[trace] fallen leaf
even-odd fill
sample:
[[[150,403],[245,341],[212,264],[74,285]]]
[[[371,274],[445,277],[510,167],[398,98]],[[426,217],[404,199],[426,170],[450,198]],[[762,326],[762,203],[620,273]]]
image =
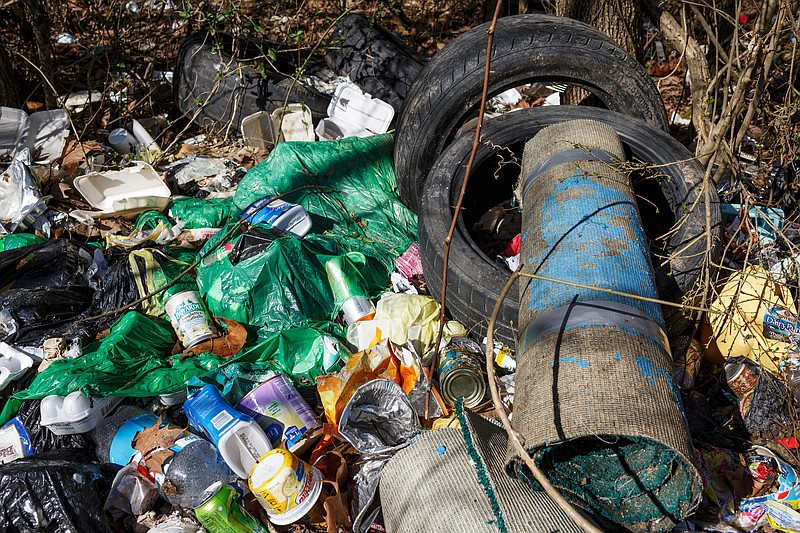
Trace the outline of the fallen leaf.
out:
[[[65,170],[67,174],[72,174],[80,164],[86,160],[86,155],[96,151],[102,151],[102,147],[100,143],[96,141],[90,140],[80,143],[73,139],[68,142],[61,159],[62,166]]]
[[[186,434],[186,430],[168,424],[161,428],[163,418],[159,417],[153,425],[137,433],[132,442],[133,448],[141,452],[143,457],[146,457],[153,452],[173,446],[177,440]]]
[[[162,449],[152,452],[142,458],[148,471],[155,474],[159,473],[164,474],[163,467],[165,462],[169,459],[174,456],[175,452],[169,448],[162,448]]]
[[[209,352],[224,358],[231,357],[237,354],[245,344],[247,339],[247,331],[243,325],[235,321],[222,318],[221,320],[224,324],[227,331],[209,339],[188,349],[184,350],[181,357],[188,357],[202,353]]]

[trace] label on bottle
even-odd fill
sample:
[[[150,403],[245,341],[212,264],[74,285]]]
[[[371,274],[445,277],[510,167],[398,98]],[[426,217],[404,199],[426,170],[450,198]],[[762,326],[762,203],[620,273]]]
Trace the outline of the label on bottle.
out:
[[[793,344],[800,344],[800,334],[797,317],[789,310],[779,306],[771,306],[764,315],[763,326],[763,334],[765,338]]]

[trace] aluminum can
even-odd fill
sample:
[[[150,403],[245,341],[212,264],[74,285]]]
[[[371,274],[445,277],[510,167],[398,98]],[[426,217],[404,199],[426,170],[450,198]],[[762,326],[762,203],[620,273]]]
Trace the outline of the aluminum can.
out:
[[[471,339],[464,337],[454,337],[440,354],[439,365],[439,383],[441,395],[448,404],[453,405],[458,397],[463,397],[464,406],[473,407],[481,403],[485,395],[486,385],[482,371],[482,365],[481,346]]]
[[[268,529],[239,505],[235,500],[237,493],[231,486],[216,482],[206,490],[203,503],[195,508],[195,516],[209,533],[268,533]]]

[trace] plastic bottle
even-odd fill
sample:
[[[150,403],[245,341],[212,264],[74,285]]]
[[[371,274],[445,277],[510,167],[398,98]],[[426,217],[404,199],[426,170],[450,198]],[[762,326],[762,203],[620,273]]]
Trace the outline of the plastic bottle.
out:
[[[206,385],[184,402],[184,410],[192,426],[198,429],[216,445],[221,455],[230,468],[241,478],[246,479],[251,469],[260,457],[272,449],[270,440],[257,422],[249,416],[236,410],[227,404],[213,385]]]
[[[325,265],[328,280],[331,287],[336,304],[341,305],[345,320],[350,327],[359,320],[367,320],[373,317],[376,311],[375,307],[367,297],[367,293],[363,285],[361,276],[354,262],[363,263],[367,262],[363,255],[357,252],[352,252],[344,255],[335,257],[327,261]]]
[[[175,453],[163,466],[164,473],[158,473],[153,476],[166,498],[173,504],[186,507],[191,507],[199,503],[206,488],[218,481],[226,484],[233,479],[231,472],[213,444],[197,436],[189,434],[181,437],[170,448]],[[113,414],[100,422],[94,432],[94,438],[97,445],[96,452],[101,461],[122,466],[140,458],[141,454],[133,448],[132,442],[137,433],[157,422],[157,416],[135,406],[122,406]]]
[[[176,453],[168,467],[166,474],[166,482],[162,486],[162,491],[171,503],[184,507],[196,507],[202,503],[204,493],[208,487],[217,482],[224,484],[233,483],[233,477],[230,470],[212,443],[198,438]]]

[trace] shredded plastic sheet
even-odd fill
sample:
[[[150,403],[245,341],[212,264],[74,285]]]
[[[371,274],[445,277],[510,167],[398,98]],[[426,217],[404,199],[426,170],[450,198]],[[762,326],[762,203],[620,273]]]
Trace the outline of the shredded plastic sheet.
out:
[[[29,388],[14,395],[19,399],[40,399],[50,394],[66,395],[77,390],[95,396],[119,395],[133,397],[145,397],[173,393],[183,389],[192,378],[216,374],[219,368],[236,363],[249,363],[263,371],[271,370],[311,382],[319,375],[339,368],[341,359],[348,355],[330,335],[320,330],[308,328],[288,330],[246,348],[234,357],[223,358],[207,353],[185,358],[170,355],[175,342],[172,330],[165,322],[159,323],[136,312],[129,312],[122,316],[112,327],[108,336],[87,346],[82,357],[75,359],[61,359],[56,361],[34,379]]]
[[[240,212],[255,201],[265,196],[284,194],[299,187],[310,186],[281,197],[285,201],[302,205],[311,215],[315,234],[325,232],[325,237],[336,242],[346,251],[359,251],[383,264],[386,276],[393,270],[395,258],[402,254],[417,237],[417,216],[398,199],[392,156],[393,140],[391,135],[377,135],[366,138],[348,138],[333,142],[287,142],[278,144],[268,158],[249,171],[241,181],[233,198],[234,203]]]

